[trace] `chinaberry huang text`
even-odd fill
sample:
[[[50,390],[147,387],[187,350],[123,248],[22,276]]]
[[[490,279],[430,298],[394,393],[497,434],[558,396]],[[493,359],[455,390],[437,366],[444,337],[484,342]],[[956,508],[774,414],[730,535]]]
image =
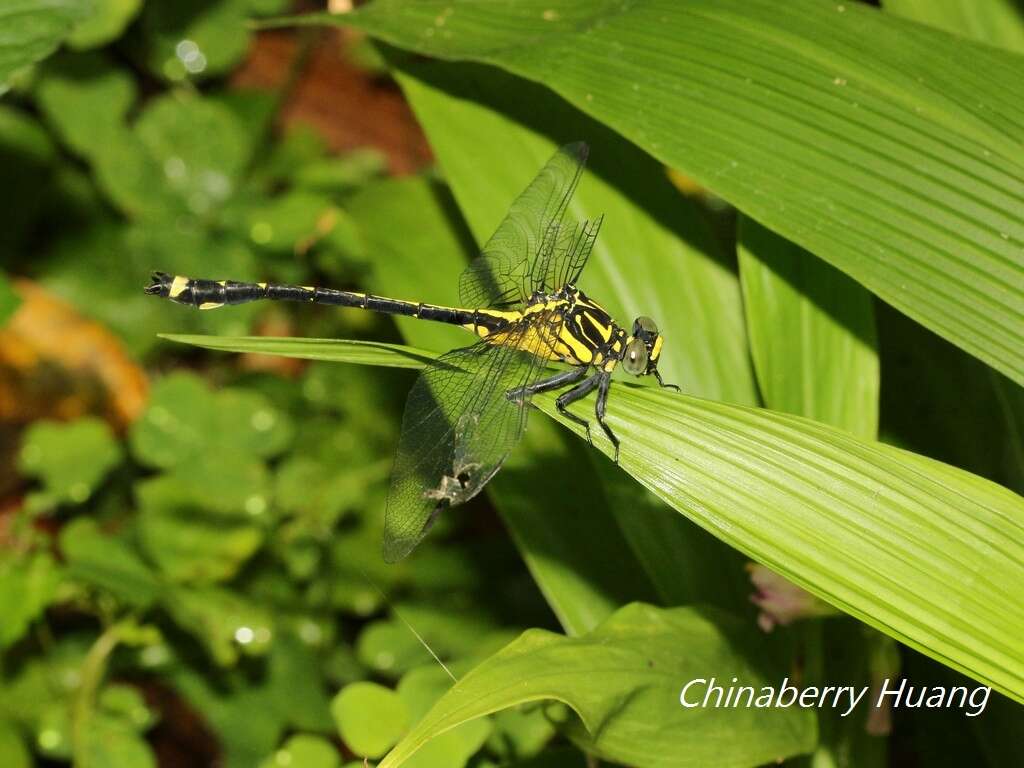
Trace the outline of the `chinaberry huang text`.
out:
[[[895,680],[887,678],[875,686],[843,686],[831,685],[798,687],[785,677],[779,686],[762,685],[757,687],[741,684],[735,676],[728,683],[712,677],[691,679],[681,688],[680,703],[684,708],[758,708],[779,707],[828,708],[839,709],[842,717],[850,715],[859,705],[890,708],[961,709],[966,717],[979,716],[986,708],[991,691],[990,687],[944,686],[927,686],[914,684],[905,678]]]

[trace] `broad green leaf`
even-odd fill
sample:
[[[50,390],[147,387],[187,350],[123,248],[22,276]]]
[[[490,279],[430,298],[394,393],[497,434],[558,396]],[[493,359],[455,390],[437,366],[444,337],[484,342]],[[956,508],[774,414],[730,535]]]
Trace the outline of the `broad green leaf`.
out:
[[[162,478],[169,483],[173,483],[176,494],[182,505],[187,505],[221,515],[247,519],[252,522],[266,520],[270,503],[269,475],[263,462],[234,452],[226,452],[211,463],[209,454],[185,461],[167,472]]]
[[[36,620],[55,598],[61,581],[61,570],[54,558],[48,553],[44,552],[22,555],[12,552],[0,553],[0,614],[4,618],[0,625],[0,648],[6,648],[22,637],[32,622]]]
[[[266,654],[274,639],[273,620],[266,609],[247,600],[239,593],[217,588],[203,588],[199,589],[179,588],[169,593],[163,601],[164,607],[182,630],[191,634],[204,644],[215,662],[222,666],[234,666],[241,655],[258,656]]]
[[[404,603],[393,607],[394,618],[374,621],[366,625],[360,633],[356,645],[357,656],[364,666],[382,677],[396,679],[423,665],[437,665],[437,658],[448,660],[477,657],[508,642],[514,634],[512,630],[497,626],[492,618],[475,612],[469,613],[458,606],[444,605],[444,595],[432,596],[429,604]],[[428,584],[418,584],[420,589],[430,588]],[[414,575],[419,578],[420,569]]]
[[[212,4],[204,0],[176,0],[176,2],[148,2],[145,6],[139,20],[135,43],[145,64],[154,75],[173,81],[204,78],[225,73],[241,59],[249,45],[249,30],[246,24],[249,0],[222,0]]]
[[[491,719],[479,718],[463,723],[433,739],[405,763],[408,768],[463,768],[467,762],[484,744],[493,733]],[[411,723],[415,726],[447,691],[452,682],[447,673],[436,665],[428,665],[412,671],[403,677],[396,690],[406,704],[411,716]],[[468,661],[455,666],[455,674],[461,677]]]
[[[839,271],[749,219],[741,219],[738,248],[751,350],[765,403],[771,408],[828,423],[869,439],[876,438],[878,421],[879,366],[871,295]]]
[[[494,730],[487,744],[488,752],[507,761],[536,755],[541,752],[556,733],[555,725],[549,717],[543,705],[529,704],[520,707],[502,710],[493,716]]]
[[[226,389],[213,393],[203,380],[193,374],[177,372],[160,379],[153,388],[147,410],[132,426],[130,445],[135,456],[147,465],[167,469],[193,462],[220,458],[223,453],[235,453],[256,458],[266,458],[277,454],[290,442],[292,428],[289,419],[270,405],[266,398],[252,390]]]
[[[262,248],[287,254],[294,254],[303,242],[313,242],[317,236],[317,230],[325,216],[332,215],[333,202],[329,196],[319,194],[297,191],[273,198],[259,204],[248,211],[246,225],[249,238],[256,245]]]
[[[370,466],[353,466],[348,462],[340,466],[316,459],[301,456],[288,459],[278,469],[275,482],[274,497],[276,507],[297,516],[316,530],[326,532],[332,530],[334,523],[343,515],[361,508],[369,486],[384,479],[389,468],[384,468],[380,462]]]
[[[251,13],[257,15],[269,15],[284,12],[290,4],[290,0],[248,0],[247,5]]]
[[[123,141],[126,130],[125,119],[137,96],[136,84],[130,73],[113,65],[107,58],[97,53],[62,55],[47,63],[35,90],[36,101],[45,116],[55,129],[61,140],[77,153],[87,158],[97,158],[109,151],[112,143]]]
[[[69,761],[73,758],[72,747],[72,725],[70,719],[68,702],[64,701],[47,702],[41,711],[34,735],[35,747],[43,757],[63,761]]]
[[[127,726],[138,732],[144,732],[154,725],[157,719],[157,713],[149,708],[140,690],[127,684],[113,683],[103,687],[97,699],[98,707],[104,714],[121,719]]]
[[[91,5],[83,0],[7,0],[0,8],[0,91],[0,95],[7,90],[6,82],[13,73],[44,58],[53,52],[71,29],[74,23],[88,14]]]
[[[886,301],[1020,383],[1024,382],[1024,227],[1017,213],[1024,190],[1021,144],[1024,134],[1022,58],[887,15],[862,3],[792,0],[781,5],[770,0],[649,0],[625,6],[614,0],[530,0],[521,3],[379,0],[354,13],[303,17],[308,23],[353,24],[395,45],[432,56],[492,64],[543,84],[673,168],[677,168],[754,219],[842,270]]]
[[[152,562],[172,581],[205,584],[227,580],[235,576],[249,558],[253,556],[264,542],[264,530],[239,514],[220,514],[209,512],[180,488],[180,483],[171,473],[142,481],[136,485],[136,492],[141,510],[137,520],[137,533],[140,546]]]
[[[5,155],[5,163],[19,161],[25,164],[34,163],[40,166],[49,165],[57,155],[56,149],[47,131],[26,112],[6,105],[0,108],[0,143]],[[8,177],[8,183],[23,181],[20,177],[16,179]]]
[[[78,581],[95,586],[116,597],[141,608],[147,607],[156,600],[163,587],[158,577],[144,562],[124,538],[114,533],[101,531],[93,519],[77,518],[63,527],[59,535],[60,551],[64,558],[68,576]]]
[[[33,768],[33,759],[18,728],[10,720],[2,719],[0,723],[0,763],[7,768]]]
[[[68,46],[78,49],[94,48],[118,39],[142,6],[142,0],[92,0],[92,14],[76,24],[67,39]]]
[[[1005,585],[1024,584],[1024,498],[963,470],[885,444],[861,440],[846,432],[806,419],[767,410],[730,405],[651,388],[625,385],[609,400],[608,422],[622,440],[621,467],[668,504],[720,538],[842,610],[943,662],[1024,702],[1024,651],[1018,641],[1024,632],[1024,609],[1020,601],[1006,600]],[[571,427],[556,411],[552,394],[534,399],[540,409]],[[597,438],[596,445],[607,454],[611,446]],[[412,358],[395,355],[395,362],[412,363]]]
[[[78,633],[58,637],[55,644],[43,655],[29,655],[21,664],[14,666],[5,664],[0,681],[0,711],[5,719],[14,722],[31,735],[38,746],[42,745],[39,726],[47,711],[54,707],[66,709],[69,699],[79,687],[81,666],[88,648],[89,637]]]
[[[633,388],[619,395],[609,422],[637,458],[622,453],[621,466],[663,499],[718,536],[822,598],[892,636],[1019,698],[1024,695],[1019,637],[1022,616],[992,610],[1000,601],[998,584],[1020,583],[1024,500],[1001,487],[953,467],[877,443],[866,442],[824,425],[761,409],[745,409]],[[980,562],[993,580],[982,583],[967,579]],[[551,416],[557,412],[546,397],[537,404]]]
[[[297,188],[307,191],[330,194],[346,193],[361,188],[376,178],[384,175],[387,169],[387,158],[376,149],[358,149],[341,156],[315,159],[302,165],[295,170],[294,181]]]
[[[580,284],[628,328],[637,314],[653,314],[667,340],[661,368],[665,376],[697,394],[753,404],[756,395],[744,337],[739,286],[693,203],[681,197],[665,178],[663,169],[640,151],[540,87],[485,67],[404,61],[396,63],[401,84],[429,137],[478,242],[484,242],[511,202],[566,137],[586,137],[591,146],[590,167],[573,199],[572,212],[579,219],[605,214],[604,225]],[[681,518],[662,515],[663,505],[599,463],[587,472],[569,450],[557,469],[552,449],[538,443],[534,453],[545,455],[545,473],[531,473],[514,489],[507,474],[496,479],[497,499],[521,550],[541,583],[541,564],[548,564],[548,582],[561,570],[561,596],[550,583],[542,588],[561,619],[566,622],[585,595],[564,592],[583,585],[580,574],[598,588],[585,623],[564,626],[587,630],[623,602],[657,596],[667,604],[701,601],[746,606],[746,596],[737,589],[742,574],[736,555]],[[578,477],[580,490],[557,518],[536,503],[536,497],[562,497],[559,477]],[[621,537],[633,548],[636,558],[622,559]],[[527,445],[544,439],[535,429],[525,437]],[[597,502],[611,510],[611,516],[595,515]],[[471,157],[462,150],[468,146],[478,147]],[[656,533],[650,520],[659,516]]]
[[[39,102],[66,142],[77,152],[85,156],[93,166],[99,186],[118,208],[133,218],[161,221],[186,214],[209,216],[233,195],[252,147],[245,129],[233,112],[224,105],[192,93],[167,93],[148,102],[136,121],[130,127],[123,121],[135,97],[135,82],[121,70],[111,68],[98,53],[67,56],[49,71],[39,87]],[[179,234],[171,227],[163,236],[169,237]]]
[[[89,720],[89,726],[84,733],[81,753],[75,754],[75,763],[92,768],[156,768],[157,764],[155,755],[146,740],[122,719],[98,714]]]
[[[408,727],[409,714],[401,697],[394,691],[372,682],[355,682],[343,688],[333,700],[331,706],[332,713],[339,732],[346,745],[357,755],[376,759],[384,755],[398,740]]]
[[[425,746],[403,764],[408,768],[464,768],[472,757],[477,753],[486,742],[491,733],[490,723],[482,718],[465,723],[457,728],[448,731],[424,745]]]
[[[286,729],[326,733],[332,730],[327,698],[322,690],[323,680],[318,661],[309,648],[286,633],[277,633],[259,674],[235,674],[213,677],[206,665],[196,668],[181,666],[172,671],[171,678],[176,689],[200,712],[216,734],[221,750],[218,758],[226,768],[251,768],[273,751]]]
[[[297,768],[301,766],[305,768],[338,768],[341,764],[341,758],[335,746],[325,738],[307,734],[299,734],[291,737],[280,749],[261,763],[259,768]]]
[[[1024,11],[1017,0],[986,0],[982,3],[975,0],[885,0],[883,7],[889,12],[906,18],[925,23],[952,33],[965,36],[1019,53],[1024,53]]]
[[[596,753],[613,761],[648,766],[747,766],[770,762],[811,749],[816,734],[812,714],[798,709],[750,709],[686,708],[679,703],[682,685],[696,678],[739,679],[759,692],[761,687],[781,682],[750,664],[748,653],[772,659],[776,650],[756,629],[690,608],[664,610],[641,604],[632,604],[620,610],[589,634],[574,639],[539,630],[530,630],[460,679],[383,761],[380,768],[414,764],[416,752],[434,738],[467,721],[520,703],[552,699],[564,702],[577,712],[589,732],[587,740]]]
[[[248,145],[244,130],[230,110],[209,100],[176,94],[161,97],[149,103],[134,126],[134,131],[150,156],[162,171],[161,181],[176,195],[181,197],[187,210],[202,216],[227,200],[234,192],[238,179],[248,159]]]
[[[38,421],[25,433],[18,464],[21,473],[40,479],[42,490],[29,496],[29,506],[33,509],[48,509],[63,503],[82,504],[93,494],[109,471],[121,461],[121,450],[111,430],[105,422],[90,416],[68,423]]]
[[[284,134],[276,141],[270,144],[265,155],[261,156],[257,165],[253,170],[253,179],[259,186],[270,189],[279,188],[285,184],[292,184],[297,173],[306,166],[324,160],[327,155],[327,147],[324,137],[310,126],[300,123],[285,129]]]

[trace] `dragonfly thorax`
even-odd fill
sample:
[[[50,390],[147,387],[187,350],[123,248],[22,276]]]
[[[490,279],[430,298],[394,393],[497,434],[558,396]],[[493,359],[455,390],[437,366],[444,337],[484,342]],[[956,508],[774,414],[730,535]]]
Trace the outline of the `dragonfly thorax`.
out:
[[[573,365],[595,366],[611,372],[622,356],[628,335],[610,316],[606,310],[573,285],[569,284],[554,292],[535,291],[521,310],[514,313],[502,313],[507,322],[498,330],[485,336],[490,343],[514,346],[545,359],[558,361]]]

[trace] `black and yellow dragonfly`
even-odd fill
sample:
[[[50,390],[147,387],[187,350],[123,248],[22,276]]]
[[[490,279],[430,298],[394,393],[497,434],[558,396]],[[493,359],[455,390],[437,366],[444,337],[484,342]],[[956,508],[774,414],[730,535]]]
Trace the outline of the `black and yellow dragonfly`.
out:
[[[566,388],[556,401],[560,413],[583,426],[590,440],[589,423],[566,408],[596,390],[595,419],[612,443],[618,461],[619,441],[604,419],[613,370],[620,365],[634,376],[653,375],[661,386],[677,387],[664,383],[657,367],[663,341],[652,319],[639,316],[628,333],[605,310],[576,287],[600,228],[601,218],[577,224],[567,210],[588,156],[587,145],[578,142],[560,148],[517,199],[481,253],[460,277],[461,307],[449,307],[321,287],[197,279],[157,272],[145,292],[202,309],[268,299],[352,307],[458,325],[480,337],[476,343],[443,354],[425,368],[409,393],[387,502],[384,555],[389,562],[404,558],[421,540],[441,510],[473,498],[496,473],[524,432],[529,398],[536,393]],[[567,369],[552,373],[550,362],[569,364]]]

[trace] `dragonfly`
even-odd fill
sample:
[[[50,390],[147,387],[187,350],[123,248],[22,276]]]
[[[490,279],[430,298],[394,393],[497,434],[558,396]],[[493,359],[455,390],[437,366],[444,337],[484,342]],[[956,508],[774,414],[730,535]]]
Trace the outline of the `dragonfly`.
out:
[[[579,221],[568,211],[590,151],[583,141],[561,147],[514,202],[481,253],[466,267],[459,280],[460,307],[444,306],[324,287],[200,279],[155,272],[145,292],[203,310],[261,300],[288,301],[348,307],[457,325],[479,337],[475,343],[442,354],[422,370],[408,394],[386,505],[383,556],[390,563],[404,558],[419,544],[441,512],[475,497],[495,475],[524,433],[531,396],[544,392],[564,390],[556,399],[557,411],[582,427],[593,445],[589,421],[567,409],[596,390],[594,418],[614,448],[614,461],[618,463],[620,442],[604,418],[614,370],[621,365],[627,375],[653,376],[661,387],[680,388],[664,382],[657,368],[664,341],[651,317],[637,317],[628,333],[604,308],[581,291],[577,285],[595,243],[604,217]]]

